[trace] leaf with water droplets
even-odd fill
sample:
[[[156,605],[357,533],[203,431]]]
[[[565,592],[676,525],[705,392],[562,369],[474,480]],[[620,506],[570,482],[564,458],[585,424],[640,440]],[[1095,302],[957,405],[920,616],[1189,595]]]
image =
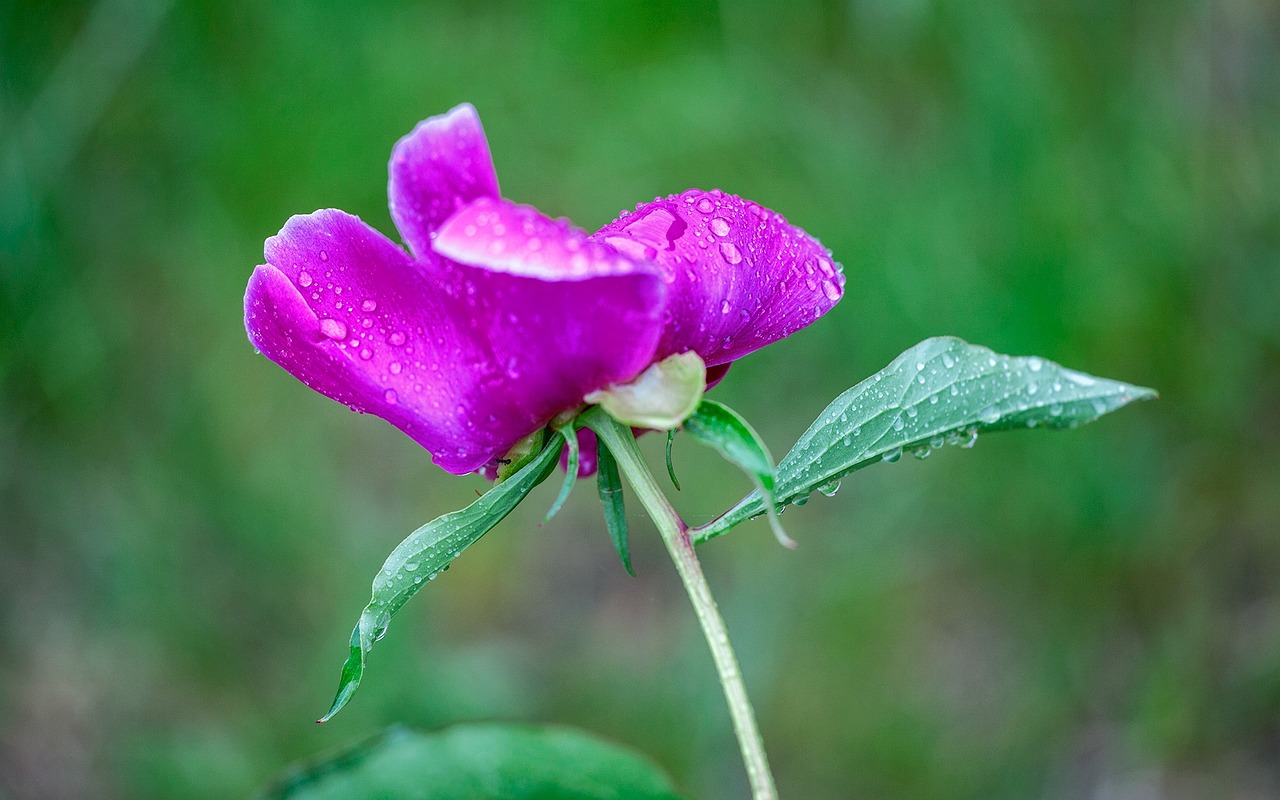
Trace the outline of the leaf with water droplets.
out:
[[[597,486],[603,509],[608,532],[623,565],[630,575],[635,576],[630,557],[628,538],[628,528],[620,475],[615,459],[602,440],[597,442]]]
[[[1134,401],[1156,398],[1155,390],[1086,375],[1037,357],[1010,357],[953,337],[930,338],[903,353],[883,370],[842,394],[824,410],[777,467],[774,497],[779,504],[794,503],[818,488],[872,463],[898,461],[905,450],[921,458],[945,443],[971,448],[979,433],[1026,428],[1075,428]],[[702,543],[767,510],[767,498],[757,490],[714,521],[691,532],[694,543]]]
[[[772,458],[762,440],[752,427],[736,412],[724,405],[712,400],[703,400],[684,424],[683,429],[696,440],[713,448],[725,458],[745,472],[761,495],[764,508],[769,514],[774,534],[780,543],[789,548],[795,547],[795,543],[785,533],[774,511],[775,471]]]
[[[496,485],[466,508],[443,515],[414,531],[393,550],[373,581],[372,597],[352,632],[349,655],[342,669],[339,688],[331,708],[318,722],[324,722],[333,717],[349,701],[361,682],[369,649],[384,635],[391,619],[400,608],[427,583],[447,568],[460,553],[499,523],[552,471],[560,451],[560,437],[553,436],[537,455],[513,475]]]

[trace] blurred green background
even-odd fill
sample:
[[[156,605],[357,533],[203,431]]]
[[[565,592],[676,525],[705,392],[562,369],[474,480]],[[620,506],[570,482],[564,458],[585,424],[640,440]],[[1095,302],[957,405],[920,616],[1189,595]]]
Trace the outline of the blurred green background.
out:
[[[538,526],[555,488],[546,486],[399,616],[351,707],[323,728],[310,723],[330,701],[350,631],[384,555],[414,526],[471,500],[482,480],[445,476],[406,436],[311,393],[249,347],[241,323],[243,287],[268,237],[293,213],[340,206],[393,235],[384,197],[389,148],[420,119],[470,100],[483,115],[505,195],[594,229],[636,202],[693,186],[731,190],[781,211],[833,249],[850,281],[842,305],[808,331],[741,361],[714,395],[744,412],[780,456],[828,400],[924,337],[941,333],[1161,389],[1163,397],[1068,434],[1023,433],[863,472],[785,519],[800,549],[784,552],[758,521],[700,550],[735,639],[784,798],[1280,798],[1280,12],[1268,1],[1075,3],[854,0],[846,2],[363,3],[2,0],[0,15],[0,793],[4,798],[224,798],[246,796],[287,763],[399,721],[428,729],[477,718],[576,724],[652,754],[693,797],[745,797],[745,778],[704,643],[654,532],[634,519],[635,580],[618,567],[588,485],[551,524]],[[693,444],[678,442],[683,512],[701,522],[740,496],[746,482]]]

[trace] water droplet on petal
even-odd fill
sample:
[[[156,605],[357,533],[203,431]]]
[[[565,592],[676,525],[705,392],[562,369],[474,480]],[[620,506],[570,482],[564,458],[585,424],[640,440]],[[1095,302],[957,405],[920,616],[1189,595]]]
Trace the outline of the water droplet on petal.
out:
[[[710,225],[711,231],[718,236],[724,236],[728,234],[730,230],[730,225],[727,220],[720,217],[717,217],[711,220]]]
[[[372,352],[370,348],[366,347],[361,349],[359,353],[359,357],[363,360],[369,360],[372,356]]]
[[[726,262],[732,265],[736,265],[742,261],[742,254],[736,245],[732,242],[724,241],[719,244],[720,252]]]
[[[397,375],[401,373],[402,369],[401,363],[397,361],[392,361],[388,366],[389,371],[393,374]]]
[[[367,299],[362,302],[361,309],[365,312],[373,312],[377,307],[377,302],[371,299]]]
[[[389,343],[394,346],[402,346],[406,340],[406,336],[403,332],[397,331],[392,333],[391,333],[388,339]]]
[[[321,250],[319,253],[320,260],[323,262],[327,262],[329,259],[329,257],[326,250]]]
[[[311,286],[313,282],[312,276],[307,271],[301,271],[298,276],[298,282],[301,287],[306,288]]]
[[[320,321],[320,332],[329,339],[340,340],[345,338],[348,330],[346,324],[338,320],[330,318],[325,318]]]
[[[396,404],[398,397],[396,390],[392,389],[388,389],[384,394],[384,398],[386,402],[390,404]]]
[[[704,197],[697,201],[695,206],[697,210],[703,213],[710,213],[714,208],[714,203],[708,198]]]
[[[721,310],[722,315],[726,315],[730,312],[731,308],[728,300],[722,301]]]

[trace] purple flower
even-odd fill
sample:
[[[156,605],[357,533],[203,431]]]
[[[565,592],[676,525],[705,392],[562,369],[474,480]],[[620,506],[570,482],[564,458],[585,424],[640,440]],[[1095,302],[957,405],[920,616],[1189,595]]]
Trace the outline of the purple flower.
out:
[[[798,330],[827,312],[841,297],[844,279],[823,246],[779,215],[731,194],[693,190],[639,205],[593,235],[501,198],[486,139],[474,108],[465,104],[421,123],[393,149],[388,190],[391,217],[409,249],[408,253],[353,215],[332,208],[292,218],[265,245],[265,262],[251,276],[245,299],[246,329],[255,347],[308,386],[356,410],[381,416],[424,446],[441,468],[458,475],[492,465],[516,443],[600,388],[627,381],[668,355],[694,350],[707,364],[709,381],[719,380],[732,361]]]

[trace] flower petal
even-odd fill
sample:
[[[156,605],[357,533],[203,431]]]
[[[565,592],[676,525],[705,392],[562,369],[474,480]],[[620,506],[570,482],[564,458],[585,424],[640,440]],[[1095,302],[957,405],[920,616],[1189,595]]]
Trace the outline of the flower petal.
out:
[[[516,204],[503,199],[482,198],[460,209],[437,232],[432,246],[437,253],[452,260],[510,274],[551,281],[574,280],[609,275],[620,275],[640,272],[657,275],[659,270],[645,260],[636,260],[603,243],[594,241],[584,232],[572,226],[565,220],[552,220],[530,206]]]
[[[456,474],[468,473],[504,454],[516,441],[545,425],[553,415],[580,404],[584,395],[610,383],[628,380],[648,365],[657,342],[665,287],[657,276],[641,272],[553,282],[453,263],[433,254],[417,262],[357,218],[334,209],[292,219],[266,245],[267,264],[255,271],[246,296],[246,324],[251,340],[266,355],[315,390],[355,408],[387,419],[426,448],[441,467]]]
[[[660,266],[670,287],[664,333],[655,358],[690,350],[697,352],[709,367],[728,363],[807,326],[832,308],[842,295],[845,278],[825,247],[802,230],[787,223],[783,216],[736,196],[694,189],[637,207],[636,211],[612,222],[591,237],[635,258],[648,259]]]
[[[460,207],[480,197],[499,197],[498,183],[487,141],[476,110],[469,104],[462,104],[443,115],[428,118],[417,125],[413,131],[397,142],[390,159],[388,192],[390,212],[397,229],[413,254],[422,259],[430,249],[430,234]]]

